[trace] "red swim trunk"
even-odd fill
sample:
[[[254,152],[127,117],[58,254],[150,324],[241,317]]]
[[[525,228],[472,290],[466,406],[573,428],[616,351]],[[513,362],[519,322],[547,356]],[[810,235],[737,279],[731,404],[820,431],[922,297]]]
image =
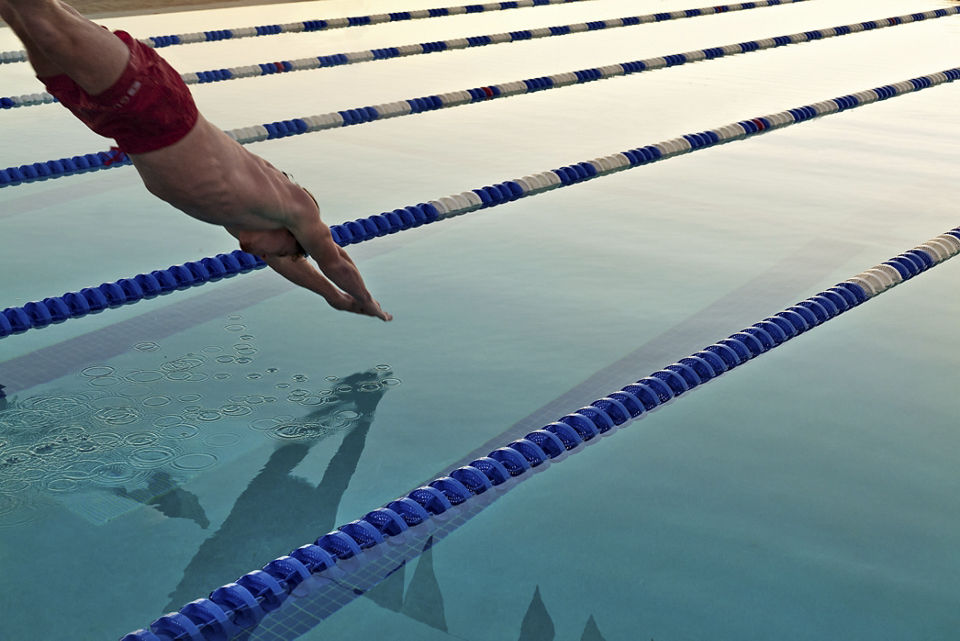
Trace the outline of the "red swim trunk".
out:
[[[48,91],[93,131],[108,138],[114,138],[122,151],[131,154],[142,154],[172,145],[188,134],[197,122],[198,110],[189,90],[178,73],[152,49],[121,30],[114,32],[130,49],[130,58],[127,66],[115,84],[103,92],[92,97],[65,74],[41,79]]]

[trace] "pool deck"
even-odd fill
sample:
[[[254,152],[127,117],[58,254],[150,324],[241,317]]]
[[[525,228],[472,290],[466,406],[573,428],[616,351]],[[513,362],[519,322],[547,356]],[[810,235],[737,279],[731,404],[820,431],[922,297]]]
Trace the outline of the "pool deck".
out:
[[[218,2],[197,2],[193,0],[76,0],[67,2],[87,17],[100,18],[133,15],[155,14],[179,11],[202,10],[247,6],[302,2],[308,0],[233,0]],[[1,19],[0,25],[5,25]]]

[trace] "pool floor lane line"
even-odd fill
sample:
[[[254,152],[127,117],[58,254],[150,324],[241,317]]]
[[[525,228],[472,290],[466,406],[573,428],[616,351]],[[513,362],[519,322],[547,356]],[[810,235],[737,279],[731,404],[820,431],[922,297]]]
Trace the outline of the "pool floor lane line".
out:
[[[209,598],[201,598],[155,620],[148,630],[138,630],[123,637],[122,641],[170,641],[180,639],[228,638],[258,624],[271,611],[276,610],[301,585],[316,577],[335,579],[341,562],[371,553],[381,554],[395,536],[402,542],[411,528],[415,530],[448,510],[489,492],[495,495],[497,486],[508,487],[547,461],[559,462],[601,435],[612,435],[632,421],[766,352],[866,302],[884,292],[960,254],[960,226],[919,245],[758,322],[564,416],[457,469],[327,534],[211,592]]]
[[[502,443],[517,439],[572,407],[580,406],[654,363],[667,361],[671,355],[699,344],[702,333],[719,319],[727,319],[733,327],[764,312],[758,300],[783,297],[788,300],[812,288],[840,263],[849,260],[860,245],[831,238],[813,240],[800,250],[780,261],[765,273],[692,315],[685,321],[653,339],[527,416],[448,467],[460,467],[482,456]],[[405,532],[402,540],[389,539],[390,545],[367,560],[366,555],[343,562],[336,580],[318,579],[318,574],[297,588],[294,603],[285,603],[261,622],[254,637],[266,641],[291,641],[301,637],[305,629],[312,629],[359,596],[364,595],[391,577],[403,574],[404,566],[420,555],[424,548],[434,545],[460,527],[510,490],[521,478],[516,478],[445,512],[442,521],[423,525],[429,529],[414,528]],[[540,474],[548,468],[548,462],[532,470]],[[810,274],[810,264],[817,265],[819,274]],[[442,474],[442,470],[425,480],[424,484]]]
[[[725,326],[735,327],[769,308],[769,302],[784,299],[788,300],[814,287],[838,267],[860,253],[864,246],[857,243],[828,237],[822,237],[811,241],[795,252],[783,258],[763,273],[690,315],[684,320],[649,340],[611,364],[591,374],[581,382],[530,413],[499,434],[461,457],[454,465],[464,465],[495,448],[498,444],[520,437],[573,405],[584,405],[604,391],[629,379],[634,372],[668,359],[674,354],[699,344],[701,337]]]
[[[290,23],[228,28],[161,36],[152,36],[141,39],[144,44],[156,48],[197,43],[294,33],[325,31],[343,28],[367,26],[404,21],[472,14],[514,9],[587,2],[593,0],[516,0],[512,1],[452,6],[440,8],[409,10],[359,16],[312,19]],[[27,53],[23,50],[0,51],[0,65],[27,61]]]
[[[355,108],[234,129],[224,132],[242,145],[311,133],[483,102],[495,99],[522,95],[696,62],[755,52],[800,43],[808,42],[960,14],[960,6],[948,8],[786,35],[661,56],[527,79]],[[119,152],[103,151],[0,169],[0,188],[123,167],[132,164],[129,158]]]
[[[688,18],[764,7],[803,2],[808,0],[758,0],[757,2],[709,7],[561,25],[413,44],[375,48],[368,50],[323,55],[293,60],[273,61],[243,66],[182,73],[181,77],[186,84],[191,85],[265,76],[296,71],[311,70],[418,55],[575,34],[604,29],[641,25],[682,18]],[[45,92],[17,96],[0,97],[0,108],[6,109],[52,103],[57,101],[52,94]]]
[[[390,211],[329,227],[334,240],[340,246],[351,245],[471,212],[496,206],[555,189],[726,143],[747,138],[810,120],[926,89],[960,79],[960,67],[896,83],[708,130],[530,175]],[[28,303],[21,307],[9,307],[0,312],[0,339],[105,310],[131,304],[177,290],[184,290],[265,267],[264,261],[253,255],[237,250],[228,254],[222,254],[88,288]]]
[[[0,383],[6,385],[8,395],[25,391],[37,385],[44,384],[125,352],[134,344],[147,341],[156,341],[258,304],[297,288],[293,284],[269,272],[262,271],[239,282],[234,280],[185,299],[178,300],[163,308],[150,310],[131,318],[31,352],[5,361],[0,361]],[[417,237],[399,237],[389,244],[366,245],[351,253],[358,260],[368,260],[407,246]],[[326,305],[323,301],[317,300],[319,305]],[[432,229],[422,230],[431,234]]]

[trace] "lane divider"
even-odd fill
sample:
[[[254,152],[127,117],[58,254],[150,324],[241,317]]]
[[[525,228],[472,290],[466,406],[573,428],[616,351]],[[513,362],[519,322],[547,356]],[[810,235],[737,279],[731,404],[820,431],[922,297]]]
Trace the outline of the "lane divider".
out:
[[[411,10],[360,16],[307,20],[293,23],[252,26],[187,33],[175,35],[153,36],[140,40],[153,48],[254,37],[269,36],[287,33],[312,32],[413,20],[479,13],[589,1],[591,0],[517,0],[510,2],[495,2],[428,9]],[[0,64],[23,62],[27,60],[26,51],[22,50],[0,52]]]
[[[289,61],[274,61],[252,65],[180,74],[187,85],[202,84],[243,78],[258,77],[289,72],[340,66],[365,62],[499,44],[579,33],[603,29],[638,25],[682,18],[693,17],[802,2],[808,0],[759,0],[740,4],[724,5],[564,25],[437,41],[310,57]],[[46,92],[0,98],[0,108],[8,109],[56,102],[55,98]]]
[[[453,107],[580,84],[733,55],[750,53],[797,43],[809,42],[918,21],[960,14],[960,6],[858,23],[669,55],[529,79],[351,109],[230,130],[226,133],[242,144],[247,144],[355,125]],[[125,154],[110,151],[94,153],[0,169],[0,188],[38,181],[53,179],[133,164]]]
[[[482,209],[493,207],[551,190],[736,140],[758,135],[823,116],[833,114],[960,79],[960,66],[948,70],[751,119],[582,162],[518,178],[332,226],[330,230],[337,245],[346,246]],[[114,308],[251,271],[266,266],[260,258],[235,249],[231,254],[222,254],[121,280],[29,303],[21,307],[9,307],[0,312],[0,338]],[[862,277],[871,288],[880,274],[871,273]]]
[[[583,445],[612,434],[661,405],[858,306],[891,288],[960,253],[960,227],[941,235],[735,333],[595,401],[434,480],[326,534],[211,592],[208,598],[200,598],[152,622],[149,630],[143,629],[125,635],[120,641],[200,641],[230,638],[262,620],[271,611],[277,609],[298,585],[315,575],[334,571],[340,561],[358,556],[460,505],[549,461],[556,462],[583,450]]]

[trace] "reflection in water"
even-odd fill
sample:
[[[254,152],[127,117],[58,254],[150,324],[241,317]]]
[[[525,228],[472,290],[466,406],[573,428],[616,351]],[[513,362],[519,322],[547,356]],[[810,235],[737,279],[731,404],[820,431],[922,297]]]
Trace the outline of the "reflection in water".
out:
[[[583,633],[581,637],[581,641],[607,641],[601,633],[592,614],[588,619]]]
[[[364,594],[384,609],[403,614],[432,628],[446,632],[448,631],[443,595],[435,573],[432,549],[435,538],[429,537],[421,553],[412,579],[404,595],[404,587],[406,579],[406,562],[397,567],[381,582]]]
[[[243,630],[233,641],[294,641],[311,632],[310,638],[324,638],[323,624],[338,625],[326,620],[361,595],[388,611],[402,615],[455,638],[468,638],[448,622],[445,604],[448,600],[435,568],[434,546],[515,486],[519,478],[495,487],[472,499],[355,557],[339,561],[334,568],[313,575],[297,587],[279,608],[268,613],[256,626]],[[300,528],[299,520],[311,516],[282,508],[292,500],[282,495],[290,489],[296,491],[292,502],[317,499],[312,486],[289,476],[288,471],[303,452],[296,452],[292,460],[284,461],[288,448],[279,449],[244,493],[244,497],[258,495],[276,498],[278,505],[261,521],[251,514],[254,501],[238,501],[220,532],[229,531],[229,536],[215,535],[205,542],[191,564],[169,607],[178,608],[188,601],[274,557],[278,551],[312,539],[332,528],[337,504],[355,465],[343,465],[336,477],[342,481],[340,493],[329,492],[320,506],[327,517],[297,539],[284,537],[282,530]],[[524,641],[545,641],[554,639],[554,625],[537,586],[525,615],[520,608],[514,613],[499,613],[500,618],[515,621],[517,632],[509,636]],[[243,535],[258,538],[269,518],[283,519],[284,526],[272,525],[262,534],[277,542],[265,546],[262,557],[252,558],[257,542],[250,543]],[[606,641],[591,615],[582,633],[582,641]],[[335,457],[345,464],[349,462],[347,439],[362,439],[362,430],[355,430],[346,439]],[[184,588],[190,574],[203,572],[205,565],[211,577],[190,590]],[[235,546],[248,561],[233,564],[230,546]],[[332,638],[344,638],[344,631],[339,626],[326,632]],[[462,585],[456,581],[453,595],[462,597]],[[413,575],[406,589],[408,566],[414,566]],[[220,565],[234,567],[217,577]],[[332,462],[324,478],[326,483],[334,467]],[[531,476],[550,466],[545,462]],[[573,634],[562,633],[560,638],[575,638]],[[269,483],[277,483],[277,488],[267,489]]]
[[[539,584],[535,589],[531,602],[523,619],[520,632],[519,641],[553,641],[555,634],[555,629],[553,621],[548,612],[541,596]]]
[[[320,483],[316,486],[291,473],[321,438],[302,438],[280,445],[236,501],[230,513],[214,534],[204,541],[184,571],[183,577],[171,595],[167,610],[173,610],[220,585],[230,582],[253,568],[260,567],[277,556],[277,550],[291,549],[335,528],[338,507],[358,464],[376,408],[387,389],[376,384],[384,372],[372,371],[350,375],[339,382],[336,402],[323,404],[299,423],[304,425],[326,423],[346,412],[356,412],[353,429],[347,432],[338,450],[329,463]]]
[[[399,384],[387,365],[378,365],[367,374],[346,378],[299,373],[286,374],[269,362],[260,364],[254,334],[235,335],[247,328],[234,322],[224,327],[228,343],[207,345],[178,355],[153,342],[138,342],[118,363],[86,365],[70,378],[32,395],[3,399],[0,408],[0,527],[18,526],[54,514],[59,506],[95,525],[102,525],[149,504],[166,516],[191,520],[206,529],[210,523],[198,498],[182,488],[199,473],[271,439],[287,443],[310,442],[354,429],[361,414],[357,406],[376,402],[384,389]]]
[[[518,639],[522,641],[552,641],[555,637],[555,625],[544,603],[538,584],[522,621]],[[606,641],[596,623],[594,616],[590,615],[581,636],[581,641]],[[561,636],[569,638],[566,634]]]
[[[131,491],[121,487],[114,490],[117,495],[147,505],[151,505],[169,518],[183,518],[196,522],[201,528],[206,529],[210,523],[196,495],[178,486],[172,477],[168,473],[162,471],[152,474],[147,483],[147,487],[135,489]]]
[[[445,632],[448,630],[444,608],[444,599],[434,570],[432,548],[434,539],[430,538],[418,562],[417,567],[403,603],[402,613],[431,627]]]
[[[406,560],[390,572],[382,581],[366,592],[365,596],[381,607],[394,612],[399,612],[403,609],[404,595],[404,589],[406,581]]]

